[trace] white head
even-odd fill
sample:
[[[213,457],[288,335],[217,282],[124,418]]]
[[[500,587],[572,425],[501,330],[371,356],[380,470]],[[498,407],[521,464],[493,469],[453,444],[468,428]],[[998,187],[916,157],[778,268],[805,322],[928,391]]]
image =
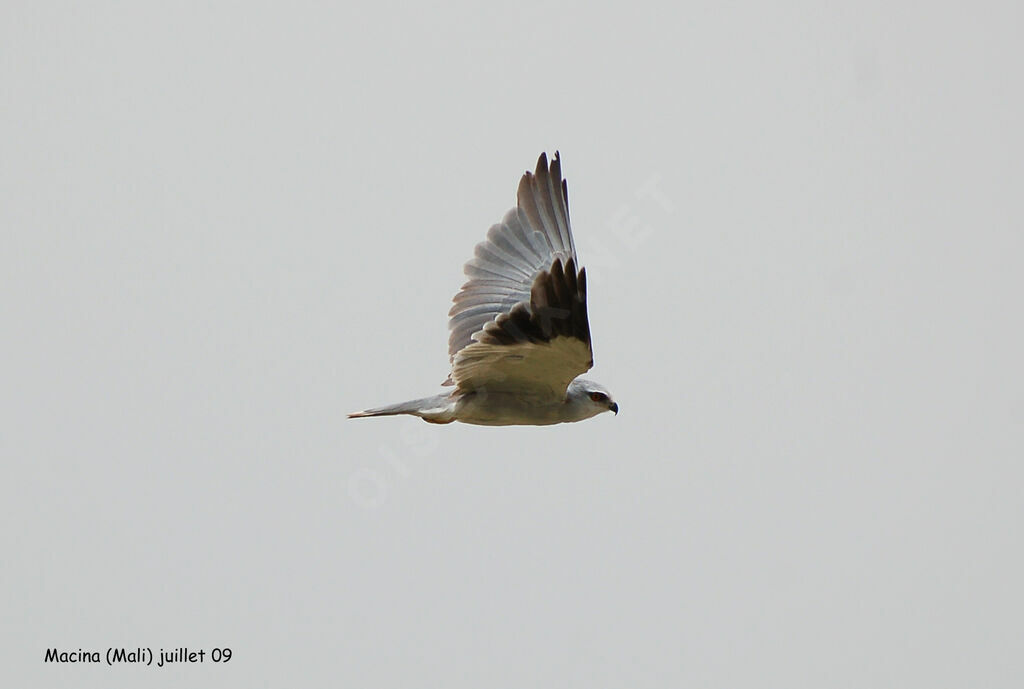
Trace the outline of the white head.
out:
[[[618,411],[618,406],[607,389],[598,383],[582,378],[577,378],[569,384],[567,391],[567,404],[570,409],[570,415],[574,421],[586,419],[606,411],[611,411],[617,415]]]

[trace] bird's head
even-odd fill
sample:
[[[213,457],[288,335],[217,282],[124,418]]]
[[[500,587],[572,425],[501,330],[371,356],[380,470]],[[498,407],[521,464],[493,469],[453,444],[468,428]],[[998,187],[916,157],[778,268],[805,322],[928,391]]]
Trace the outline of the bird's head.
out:
[[[617,415],[618,407],[611,394],[605,387],[593,381],[577,378],[569,385],[568,396],[569,401],[577,405],[584,419],[606,411],[611,411]]]

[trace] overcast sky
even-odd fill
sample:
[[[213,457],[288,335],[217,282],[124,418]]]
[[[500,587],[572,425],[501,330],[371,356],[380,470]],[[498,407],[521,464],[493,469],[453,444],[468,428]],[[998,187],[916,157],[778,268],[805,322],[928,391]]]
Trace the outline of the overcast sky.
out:
[[[1024,674],[1022,305],[1024,110],[1020,3],[816,3],[565,5],[552,2],[410,8],[407,4],[10,2],[0,12],[0,319],[0,477],[3,611],[0,662],[16,686],[165,687],[1019,687]],[[446,315],[474,246],[513,203],[520,174],[560,149],[578,252],[588,271],[596,379],[613,391],[621,413],[544,429],[428,425],[413,417],[347,421],[346,412],[432,394],[448,373]],[[44,664],[44,651],[120,647],[233,649],[229,663],[165,667]]]

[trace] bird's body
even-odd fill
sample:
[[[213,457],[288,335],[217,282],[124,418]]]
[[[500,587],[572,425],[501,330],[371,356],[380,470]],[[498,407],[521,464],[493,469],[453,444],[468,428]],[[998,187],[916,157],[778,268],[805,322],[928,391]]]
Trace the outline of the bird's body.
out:
[[[458,390],[442,393],[435,396],[350,414],[350,418],[407,414],[418,416],[431,423],[446,424],[457,420],[464,423],[492,426],[519,425],[549,425],[584,420],[610,409],[617,413],[618,406],[613,402],[606,404],[595,404],[590,397],[600,386],[584,379],[578,379],[572,382],[580,389],[573,394],[568,394],[562,399],[554,399],[546,395],[530,395],[516,392],[477,390],[464,393]]]
[[[410,414],[433,423],[459,422],[481,425],[545,425],[578,421],[619,408],[606,389],[579,376],[594,366],[586,304],[586,273],[578,264],[569,223],[567,187],[562,178],[557,152],[549,167],[545,153],[540,156],[535,173],[526,172],[519,185],[517,206],[507,213],[500,224],[494,225],[464,269],[470,278],[455,297],[450,316],[449,352],[453,369],[444,385],[455,385],[453,390],[434,396],[351,414],[350,418]]]

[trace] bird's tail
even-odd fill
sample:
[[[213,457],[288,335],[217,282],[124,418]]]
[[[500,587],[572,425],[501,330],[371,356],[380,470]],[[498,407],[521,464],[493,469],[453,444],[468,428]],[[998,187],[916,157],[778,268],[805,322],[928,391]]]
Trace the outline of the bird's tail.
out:
[[[449,423],[454,420],[454,404],[450,398],[450,392],[434,396],[366,410],[348,414],[348,418],[356,418],[400,415],[404,414],[418,416],[431,423]]]

